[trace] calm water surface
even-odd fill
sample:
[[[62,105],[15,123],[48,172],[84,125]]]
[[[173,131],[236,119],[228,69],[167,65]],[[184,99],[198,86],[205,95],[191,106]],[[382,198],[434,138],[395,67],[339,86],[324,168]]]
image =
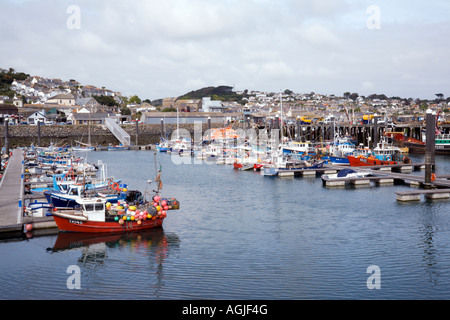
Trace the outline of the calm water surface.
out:
[[[175,164],[170,155],[156,154],[163,173],[163,196],[177,198],[181,203],[180,211],[169,211],[162,230],[95,238],[90,236],[61,234],[31,237],[25,240],[4,240],[0,242],[0,299],[269,299],[273,300],[314,299],[450,299],[450,200],[404,204],[396,201],[395,191],[410,188],[404,185],[331,188],[323,187],[320,178],[281,178],[265,177],[255,172],[238,172],[230,166],[203,164]],[[120,178],[132,188],[143,190],[150,189],[147,180],[155,178],[155,157],[153,151],[89,152],[87,161],[96,163],[101,158],[108,166],[108,174]],[[80,289],[67,289],[68,267],[75,265],[81,269]],[[369,290],[367,267],[377,265],[380,271],[380,289]],[[437,156],[438,173],[450,173],[450,158]]]

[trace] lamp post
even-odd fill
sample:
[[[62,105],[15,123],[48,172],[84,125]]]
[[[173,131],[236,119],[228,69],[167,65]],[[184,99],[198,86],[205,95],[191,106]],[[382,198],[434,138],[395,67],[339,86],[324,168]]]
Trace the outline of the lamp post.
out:
[[[425,163],[425,188],[431,188],[431,176],[433,172],[435,148],[435,116],[432,110],[428,109],[426,112],[426,140]]]

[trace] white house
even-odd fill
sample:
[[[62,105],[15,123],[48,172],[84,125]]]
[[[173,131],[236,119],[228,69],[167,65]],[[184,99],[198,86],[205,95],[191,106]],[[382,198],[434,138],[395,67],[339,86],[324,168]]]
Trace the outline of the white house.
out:
[[[16,96],[14,96],[13,101],[14,106],[19,107],[17,108],[22,108],[23,106],[23,102],[22,98],[20,98]]]
[[[76,102],[76,101],[75,97],[71,94],[59,94],[55,96],[54,96],[47,100],[47,103],[50,104],[55,104],[65,106],[74,106]]]
[[[221,101],[211,100],[211,98],[209,97],[203,97],[202,100],[202,111],[205,112],[221,112],[223,108],[222,102]]]
[[[30,125],[37,125],[39,121],[41,124],[45,124],[45,123],[47,119],[45,115],[45,111],[37,111],[30,115],[27,119],[27,123]]]

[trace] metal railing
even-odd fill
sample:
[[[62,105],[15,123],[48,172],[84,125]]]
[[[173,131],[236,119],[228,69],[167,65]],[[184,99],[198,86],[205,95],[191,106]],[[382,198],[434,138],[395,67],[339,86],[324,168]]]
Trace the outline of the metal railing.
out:
[[[122,145],[126,146],[130,146],[131,144],[131,139],[129,134],[118,125],[114,119],[110,118],[106,118],[105,120],[105,124],[106,126],[116,138],[120,141]]]

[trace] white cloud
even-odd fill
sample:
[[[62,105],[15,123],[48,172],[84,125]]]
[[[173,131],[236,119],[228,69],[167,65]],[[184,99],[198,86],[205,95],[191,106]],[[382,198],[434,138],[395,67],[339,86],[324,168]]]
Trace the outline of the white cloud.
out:
[[[236,84],[236,89],[279,90],[286,87],[293,90],[341,94],[346,91],[362,90],[359,94],[384,93],[388,95],[433,97],[435,92],[449,90],[447,77],[450,67],[445,62],[450,53],[448,41],[450,26],[447,1],[432,0],[427,2],[377,0],[381,10],[382,30],[368,30],[366,24],[368,17],[365,9],[374,2],[367,0],[289,0],[278,2],[263,0],[170,0],[166,1],[146,0],[123,1],[113,0],[92,1],[77,0],[81,13],[81,30],[70,30],[66,28],[67,6],[74,4],[71,0],[49,1],[40,0],[28,1],[1,0],[0,59],[3,68],[11,67],[29,73],[80,81],[151,99],[180,95],[203,86],[224,84],[231,85]]]
[[[323,46],[335,46],[340,44],[341,42],[337,36],[330,30],[322,24],[315,23],[310,25],[305,26],[298,30],[298,33],[301,38],[307,41],[310,45]]]

